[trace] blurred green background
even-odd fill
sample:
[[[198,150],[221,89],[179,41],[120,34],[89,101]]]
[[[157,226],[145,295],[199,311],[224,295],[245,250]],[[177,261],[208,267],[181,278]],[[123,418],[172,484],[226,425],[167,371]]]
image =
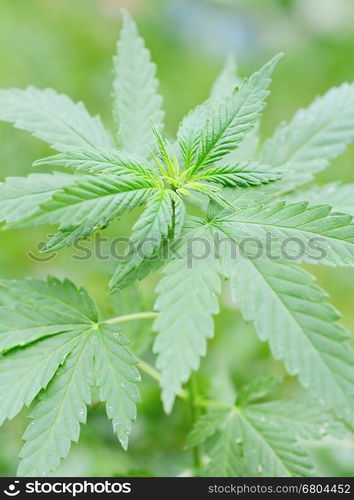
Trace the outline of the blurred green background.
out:
[[[123,6],[133,13],[157,64],[167,115],[166,123],[169,135],[175,133],[178,122],[189,109],[204,99],[228,52],[236,53],[240,75],[246,75],[275,53],[283,50],[285,55],[275,72],[270,100],[264,116],[261,132],[263,138],[269,136],[280,121],[289,119],[297,108],[308,105],[316,95],[341,82],[354,80],[354,34],[351,21],[354,17],[354,0],[102,0],[0,0],[0,87],[36,85],[41,88],[52,87],[76,100],[83,100],[92,113],[100,113],[107,124],[111,125],[111,62],[121,22],[120,10]],[[100,404],[89,411],[88,426],[83,428],[79,444],[73,446],[69,456],[56,474],[65,476],[158,475],[179,475],[191,465],[190,451],[186,450],[185,441],[191,418],[188,409],[178,401],[172,416],[163,416],[156,383],[144,378],[142,391],[143,397],[128,454],[121,451]],[[29,252],[38,257],[38,244],[51,233],[51,227],[1,233],[0,274],[2,278],[55,275],[69,277],[78,284],[85,285],[108,316],[152,308],[155,276],[108,301],[105,294],[107,283],[114,265],[109,259],[78,260],[73,258],[73,250],[66,249],[45,263],[29,257]],[[252,328],[244,325],[225,289],[222,312],[217,319],[216,337],[211,343],[208,357],[202,364],[201,385],[206,392],[221,392],[227,397],[233,397],[233,387],[253,377],[272,374],[285,375],[282,364],[272,361],[266,347],[257,340]],[[51,153],[45,144],[6,124],[0,124],[1,177],[23,175],[33,171],[32,161]],[[343,323],[354,330],[354,271],[313,268],[313,272],[330,294],[332,303],[343,313]],[[354,475],[354,452],[352,444],[328,442],[311,450],[325,475]],[[25,413],[0,429],[0,474],[7,476],[15,473],[22,433],[27,423]],[[334,180],[354,182],[354,146],[317,178],[321,183]],[[153,336],[150,324],[129,324],[129,334],[137,350],[153,363],[149,349]],[[128,235],[134,214],[104,231],[104,236]],[[282,391],[287,397],[299,392],[298,384],[288,377]],[[215,380],[208,381],[207,373],[212,373]],[[91,248],[95,243],[90,241],[84,247]]]

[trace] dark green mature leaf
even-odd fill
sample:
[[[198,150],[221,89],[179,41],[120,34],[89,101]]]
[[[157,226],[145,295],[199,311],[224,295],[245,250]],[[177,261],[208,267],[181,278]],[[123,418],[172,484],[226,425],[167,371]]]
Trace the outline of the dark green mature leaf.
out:
[[[99,118],[91,116],[81,102],[75,103],[68,97],[58,93],[51,89],[40,90],[30,86],[26,90],[12,89],[0,89],[0,120],[12,122],[16,128],[27,130],[40,139],[49,143],[55,149],[59,151],[67,151],[73,148],[89,147],[112,148],[113,144],[112,138],[103,126]]]

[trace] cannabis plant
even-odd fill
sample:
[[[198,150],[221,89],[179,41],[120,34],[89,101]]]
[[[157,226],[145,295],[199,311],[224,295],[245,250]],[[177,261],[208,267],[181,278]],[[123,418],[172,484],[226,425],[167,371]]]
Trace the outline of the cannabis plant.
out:
[[[114,60],[113,113],[117,128],[114,135],[107,131],[100,118],[91,116],[81,102],[77,103],[51,89],[0,90],[0,118],[50,144],[57,153],[34,164],[53,167],[58,171],[7,178],[0,186],[0,217],[6,229],[55,224],[59,229],[42,250],[48,253],[87,237],[136,207],[141,207],[130,239],[133,250],[118,262],[109,286],[111,294],[157,270],[163,275],[157,287],[155,310],[105,319],[85,290],[58,278],[1,281],[0,294],[0,421],[14,418],[24,406],[31,406],[30,423],[25,433],[18,475],[44,475],[54,471],[78,437],[94,392],[105,405],[120,444],[126,450],[139,399],[140,370],[158,379],[164,408],[170,414],[177,396],[192,403],[196,423],[186,441],[195,454],[194,473],[218,476],[306,476],[317,474],[305,442],[331,436],[349,437],[354,415],[354,354],[348,342],[350,333],[338,323],[339,314],[327,301],[327,295],[299,264],[303,262],[339,266],[354,266],[353,185],[332,184],[301,189],[354,139],[354,84],[344,84],[317,98],[308,109],[298,111],[290,124],[282,124],[262,146],[258,145],[257,133],[273,71],[281,56],[276,56],[248,79],[238,79],[232,59],[228,60],[208,99],[182,119],[175,141],[164,135],[162,103],[152,61],[131,17],[125,14],[117,55]],[[237,399],[230,405],[222,395],[215,401],[198,392],[195,377],[214,331],[213,316],[219,312],[218,296],[225,281],[247,322],[252,322],[261,341],[267,341],[274,358],[283,362],[289,374],[296,377],[309,394],[308,401],[276,400],[270,396],[279,379],[266,377],[237,389]],[[136,318],[154,318],[156,369],[134,356],[119,325]]]

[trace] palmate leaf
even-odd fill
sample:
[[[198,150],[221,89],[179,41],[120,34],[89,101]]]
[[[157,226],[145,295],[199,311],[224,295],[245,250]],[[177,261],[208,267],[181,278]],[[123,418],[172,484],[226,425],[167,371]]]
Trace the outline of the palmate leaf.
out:
[[[312,392],[324,405],[333,409],[339,417],[352,424],[354,405],[354,351],[346,341],[350,336],[347,330],[337,323],[339,316],[338,312],[326,302],[327,296],[322,289],[314,285],[312,276],[301,268],[283,262],[260,259],[249,260],[245,258],[238,263],[230,278],[235,298],[240,301],[242,313],[246,321],[253,321],[258,335],[262,341],[268,341],[273,355],[277,359],[283,360],[289,373],[297,376],[304,387]]]
[[[213,244],[208,228],[199,226],[190,228],[178,248],[178,257],[169,263],[163,271],[164,277],[157,286],[158,297],[154,308],[160,313],[154,324],[154,330],[158,332],[153,349],[158,355],[156,365],[161,374],[162,399],[166,412],[170,412],[176,395],[182,386],[189,378],[192,372],[198,369],[200,361],[200,357],[206,355],[207,340],[213,336],[214,329],[212,316],[219,311],[216,295],[220,290],[219,267],[213,252]]]
[[[45,165],[71,168],[88,173],[97,173],[127,175],[134,175],[151,179],[156,175],[153,169],[149,166],[144,158],[121,151],[98,149],[80,149],[78,150],[65,152],[36,161],[33,166],[40,166]]]
[[[23,437],[26,441],[20,453],[21,460],[18,470],[18,476],[43,476],[57,468],[61,459],[67,456],[72,442],[78,440],[80,432],[80,423],[86,423],[87,411],[86,405],[91,402],[91,393],[90,386],[92,382],[93,366],[92,333],[81,338],[79,343],[68,356],[64,365],[58,370],[57,374],[30,416],[33,420],[26,430]]]
[[[120,39],[117,46],[118,53],[114,60],[115,77],[114,82],[114,116],[118,126],[118,140],[120,149],[146,157],[150,154],[154,146],[154,140],[151,128],[152,121],[158,130],[163,129],[163,122],[162,99],[157,92],[158,82],[155,76],[156,72],[156,67],[151,61],[150,53],[145,47],[143,39],[139,37],[135,23],[128,13],[124,11],[123,18],[123,26]]]
[[[139,271],[145,261],[151,260],[152,264],[155,260],[155,255],[161,247],[163,239],[168,237],[169,232],[172,226],[173,216],[172,197],[169,190],[162,190],[155,193],[149,200],[143,213],[134,226],[130,242],[130,247],[133,253],[119,263],[110,283],[110,287],[111,291],[121,288],[123,283],[125,285],[131,282],[131,277],[135,277],[135,273]],[[148,266],[144,264],[144,269]]]
[[[4,182],[0,184],[0,221],[11,222],[27,217],[33,214],[41,203],[49,199],[59,190],[65,186],[75,182],[76,178],[69,174],[55,173],[53,174],[31,174],[27,177],[7,177]]]
[[[346,432],[340,425],[334,424],[328,415],[320,412],[316,406],[292,401],[273,400],[269,402],[238,406],[233,408],[213,409],[199,419],[195,425],[190,437],[190,445],[194,446],[203,442],[215,434],[215,441],[207,447],[207,453],[211,459],[206,469],[206,474],[214,476],[237,476],[241,475],[252,476],[278,477],[289,476],[310,476],[316,474],[311,460],[303,446],[303,441],[320,439],[329,431],[342,435]]]
[[[194,179],[203,180],[209,182],[217,183],[227,187],[246,187],[269,183],[279,179],[279,173],[262,164],[252,161],[246,161],[232,165],[218,165],[210,167],[197,174]]]
[[[62,152],[74,148],[93,148],[97,147],[104,148],[112,148],[114,145],[111,137],[102,124],[101,120],[97,117],[92,117],[81,102],[75,103],[68,97],[58,93],[51,89],[40,90],[30,86],[26,90],[12,89],[0,89],[0,120],[11,122],[17,128],[29,131],[36,137],[50,144],[52,148]]]
[[[3,323],[1,336],[9,340],[1,344],[0,369],[0,423],[6,418],[13,418],[24,406],[28,406],[41,391],[41,399],[31,414],[32,421],[24,436],[26,442],[21,453],[22,461],[19,467],[19,475],[30,476],[44,475],[56,469],[61,459],[67,455],[72,441],[78,441],[81,423],[86,421],[86,405],[91,401],[91,386],[97,384],[100,388],[100,398],[107,403],[107,412],[122,446],[126,449],[132,421],[136,418],[136,403],[140,398],[135,384],[140,380],[135,358],[127,347],[127,342],[116,328],[100,322],[95,305],[85,291],[77,288],[67,280],[63,282],[49,277],[46,282],[30,279],[19,281],[2,282],[0,297],[3,304],[1,317],[16,310],[21,320],[21,329],[16,333],[16,316],[13,320],[12,333]],[[36,328],[32,327],[36,319]],[[27,316],[21,313],[26,310]],[[13,332],[18,339],[12,337]]]
[[[0,426],[6,418],[11,419],[15,417],[24,405],[28,406],[42,389],[46,387],[54,375],[60,365],[62,364],[78,342],[78,338],[80,333],[74,330],[63,333],[44,339],[40,342],[36,342],[25,349],[17,349],[5,354],[0,357]]]
[[[344,84],[339,87],[330,89],[324,96],[318,97],[306,110],[299,110],[289,124],[282,124],[275,132],[272,138],[266,141],[260,155],[260,161],[275,167],[282,167],[285,171],[289,171],[289,175],[281,181],[284,190],[289,190],[296,186],[307,182],[312,179],[315,173],[327,167],[330,160],[341,154],[345,149],[346,145],[354,140],[354,84]]]
[[[288,259],[294,261],[302,261],[332,265],[354,266],[354,225],[352,221],[352,216],[343,213],[333,212],[331,207],[327,205],[309,206],[307,202],[292,203],[278,202],[264,206],[255,205],[245,209],[241,209],[228,217],[217,215],[212,223],[225,234],[238,243],[245,242],[245,238],[250,238],[265,251],[267,247],[272,253],[272,257]],[[273,236],[273,241],[269,243],[269,236]]]
[[[30,278],[18,281],[0,281],[0,298],[4,305],[0,306],[0,351],[11,349],[17,346],[22,346],[42,338],[68,331],[80,333],[88,329],[97,319],[97,311],[92,301],[85,291],[77,288],[68,280],[62,282],[51,276],[46,282]]]
[[[196,161],[196,170],[216,162],[235,149],[239,145],[246,135],[255,125],[265,105],[265,99],[269,93],[267,89],[270,83],[270,77],[274,68],[281,55],[275,57],[247,80],[242,83],[239,89],[237,89],[221,103],[217,110],[213,110],[201,135],[201,143]]]
[[[286,199],[292,201],[307,201],[312,204],[327,204],[332,206],[334,210],[347,213],[354,216],[354,184],[342,184],[338,182],[334,182],[320,186],[312,186],[307,189],[300,189],[290,193],[287,195]]]

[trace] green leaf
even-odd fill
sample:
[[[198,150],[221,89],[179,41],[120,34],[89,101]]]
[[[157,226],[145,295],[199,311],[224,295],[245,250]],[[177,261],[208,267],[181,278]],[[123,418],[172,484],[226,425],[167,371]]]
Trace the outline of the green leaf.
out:
[[[281,167],[290,174],[283,181],[285,190],[289,190],[296,186],[310,181],[315,173],[327,167],[330,160],[341,154],[349,143],[354,140],[354,84],[344,84],[339,87],[330,89],[324,96],[319,97],[306,109],[299,110],[289,124],[282,124],[275,132],[272,138],[266,141],[260,155],[260,161],[275,167]]]
[[[350,336],[347,330],[337,323],[340,314],[326,301],[327,296],[322,289],[314,285],[312,276],[301,268],[281,262],[262,259],[249,260],[245,258],[239,262],[230,278],[235,297],[240,302],[243,315],[246,321],[253,321],[259,338],[263,341],[268,341],[273,355],[276,359],[283,360],[290,375],[297,375],[303,386],[311,391],[325,406],[334,410],[338,417],[352,424],[354,407],[354,351],[346,341]]]
[[[187,442],[190,447],[194,447],[199,445],[205,442],[205,441],[216,433],[227,417],[230,411],[230,407],[224,406],[226,407],[214,408],[209,409],[207,413],[203,414],[195,423],[192,430],[188,436]]]
[[[241,477],[246,475],[244,472],[244,465],[238,430],[238,422],[227,414],[224,418],[222,431],[215,440],[209,451],[210,461],[206,467],[205,472],[208,477]]]
[[[140,272],[144,277],[145,271],[149,272],[150,264],[153,266],[155,260],[158,260],[157,255],[164,239],[168,237],[173,221],[173,213],[171,193],[167,190],[162,190],[157,192],[149,200],[143,213],[134,226],[132,235],[130,241],[130,247],[133,253],[119,263],[117,267],[110,283],[110,291],[121,288],[123,284],[130,283],[133,277],[139,276]]]
[[[136,367],[136,359],[126,347],[127,341],[117,333],[117,328],[106,326],[101,326],[98,332],[94,350],[95,354],[95,364],[96,382],[100,389],[100,400],[106,402],[106,409],[108,417],[112,420],[113,428],[123,448],[126,450],[128,446],[128,439],[131,431],[132,423],[136,418],[136,403],[140,401],[139,392],[136,385],[140,380],[139,372]]]
[[[197,436],[197,442],[203,441],[216,434],[214,444],[208,447],[207,452],[211,460],[207,466],[206,473],[213,476],[234,476],[241,475],[271,477],[296,476],[311,476],[315,474],[312,462],[302,445],[305,440],[320,440],[328,431],[341,434],[346,431],[341,426],[334,423],[327,414],[318,411],[318,408],[310,403],[302,403],[291,401],[274,400],[270,402],[239,406],[230,410],[225,409],[215,410],[202,417],[195,425],[192,435]]]
[[[246,238],[251,238],[253,244],[262,251],[262,255],[271,255],[271,259],[280,258],[295,261],[302,261],[332,265],[354,266],[354,225],[352,221],[352,216],[343,213],[333,212],[331,207],[327,205],[309,206],[307,202],[287,203],[283,201],[264,206],[255,205],[248,208],[237,210],[231,216],[217,215],[212,223],[224,233],[239,244],[247,241]],[[274,237],[270,243],[269,236]]]
[[[274,391],[282,381],[281,377],[274,376],[270,376],[254,380],[243,386],[237,395],[237,405],[243,405],[247,403],[254,402],[264,398]]]
[[[98,319],[98,314],[93,302],[83,289],[77,289],[73,283],[68,280],[61,281],[50,276],[47,281],[43,281],[31,278],[18,281],[0,281],[0,297],[4,304],[0,309],[0,352],[18,346],[23,346],[44,337],[70,331],[80,333],[91,327]],[[6,300],[2,299],[5,294]]]
[[[22,460],[18,472],[20,476],[41,476],[56,470],[61,459],[67,455],[72,441],[78,441],[81,423],[86,422],[86,405],[91,401],[91,387],[96,381],[100,387],[100,396],[107,404],[107,414],[113,421],[113,427],[125,449],[127,444],[132,422],[136,415],[135,403],[140,399],[135,383],[139,381],[139,374],[135,366],[136,360],[126,345],[127,341],[118,333],[115,327],[101,323],[95,306],[85,290],[79,289],[67,280],[63,282],[49,277],[47,281],[28,279],[20,281],[2,281],[0,291],[2,332],[0,337],[7,338],[7,342],[2,342],[2,350],[12,349],[0,355],[0,422],[7,418],[13,418],[23,407],[30,405],[39,393],[41,398],[31,414],[33,421],[27,429],[24,436],[26,442],[21,453]],[[5,329],[5,321],[9,319],[13,320]]]
[[[39,160],[34,163],[34,166],[39,166],[46,165],[72,168],[81,171],[85,171],[91,173],[98,173],[124,175],[134,175],[144,177],[150,179],[156,176],[154,171],[143,158],[122,151],[98,149],[82,149],[80,150],[70,151],[62,153]]]
[[[57,469],[61,459],[67,457],[72,441],[77,442],[80,434],[80,424],[86,422],[87,410],[86,405],[91,402],[91,390],[93,367],[92,333],[83,336],[78,344],[67,357],[65,364],[58,371],[56,377],[52,380],[42,398],[31,414],[32,422],[27,428],[24,434],[25,443],[20,453],[21,459],[18,470],[18,476],[43,476]]]
[[[41,203],[49,199],[59,190],[65,186],[75,182],[75,177],[68,174],[56,173],[55,171],[54,175],[48,174],[31,174],[26,177],[7,177],[4,182],[0,184],[0,221],[11,222],[30,216],[34,213]]]
[[[306,189],[297,190],[287,195],[287,200],[294,201],[307,201],[312,204],[324,204],[331,205],[335,211],[344,212],[354,216],[354,184],[342,184],[338,182],[334,182],[320,186],[312,186]]]
[[[142,204],[154,194],[156,189],[151,182],[143,179],[121,177],[102,174],[98,174],[94,177],[79,178],[75,183],[55,193],[52,199],[47,201],[31,216],[16,223],[16,227],[37,226],[41,224],[51,224],[58,223],[62,234],[57,235],[47,246],[44,250],[50,251],[89,235],[96,229],[105,227],[116,217]]]
[[[120,149],[146,157],[150,154],[154,146],[154,140],[151,128],[152,121],[160,131],[163,127],[162,98],[157,94],[158,82],[155,76],[156,72],[156,67],[151,61],[150,53],[145,47],[143,39],[139,37],[136,26],[130,15],[124,11],[123,18],[123,26],[120,39],[117,46],[118,53],[114,60],[115,77],[114,82],[114,116],[118,126],[118,139]]]
[[[62,364],[78,342],[78,336],[80,332],[74,331],[70,331],[56,336],[43,339],[39,342],[35,342],[25,349],[21,349],[13,350],[6,354],[3,354],[0,358],[0,426],[6,418],[11,419],[15,417],[24,405],[29,406],[33,400],[41,390],[45,388],[53,377],[59,366]]]
[[[154,324],[154,330],[158,332],[153,349],[158,355],[156,365],[161,375],[162,399],[166,412],[170,412],[176,395],[182,386],[189,378],[192,372],[199,368],[200,357],[206,355],[207,339],[213,336],[214,328],[212,316],[219,311],[218,301],[216,295],[220,290],[219,269],[218,262],[213,253],[213,242],[208,227],[196,227],[187,232],[178,248],[178,257],[169,263],[164,270],[164,277],[157,286],[158,297],[154,308],[160,313]]]
[[[225,61],[224,65],[221,71],[213,85],[210,94],[213,99],[217,99],[222,100],[234,90],[235,88],[241,84],[241,80],[237,76],[237,68],[233,54],[229,54]]]
[[[231,94],[239,82],[236,73],[235,63],[233,57],[228,57],[223,68],[221,73],[216,80],[211,91],[210,97],[203,103],[195,108],[184,117],[180,124],[177,135],[179,145],[186,169],[191,167],[195,162],[202,133],[208,119],[213,110],[215,110],[226,97]]]
[[[40,90],[30,86],[26,90],[12,89],[0,89],[0,120],[12,122],[16,128],[29,131],[36,137],[50,144],[52,148],[62,152],[74,148],[93,148],[97,147],[106,148],[113,148],[113,142],[111,137],[104,127],[99,117],[92,117],[81,102],[75,103],[68,97],[51,89]]]
[[[249,80],[244,80],[239,89],[237,89],[221,103],[217,110],[212,112],[201,135],[201,144],[196,163],[196,171],[219,160],[233,150],[237,148],[246,135],[255,125],[265,105],[265,99],[269,93],[267,89],[270,83],[270,77],[274,68],[281,55],[277,55],[257,72],[251,76]]]
[[[202,171],[195,176],[192,180],[203,180],[207,182],[211,182],[220,184],[224,186],[235,187],[246,187],[269,183],[279,179],[279,173],[273,171],[268,167],[257,162],[251,161],[246,161],[237,164],[224,166],[220,165],[210,167]]]

